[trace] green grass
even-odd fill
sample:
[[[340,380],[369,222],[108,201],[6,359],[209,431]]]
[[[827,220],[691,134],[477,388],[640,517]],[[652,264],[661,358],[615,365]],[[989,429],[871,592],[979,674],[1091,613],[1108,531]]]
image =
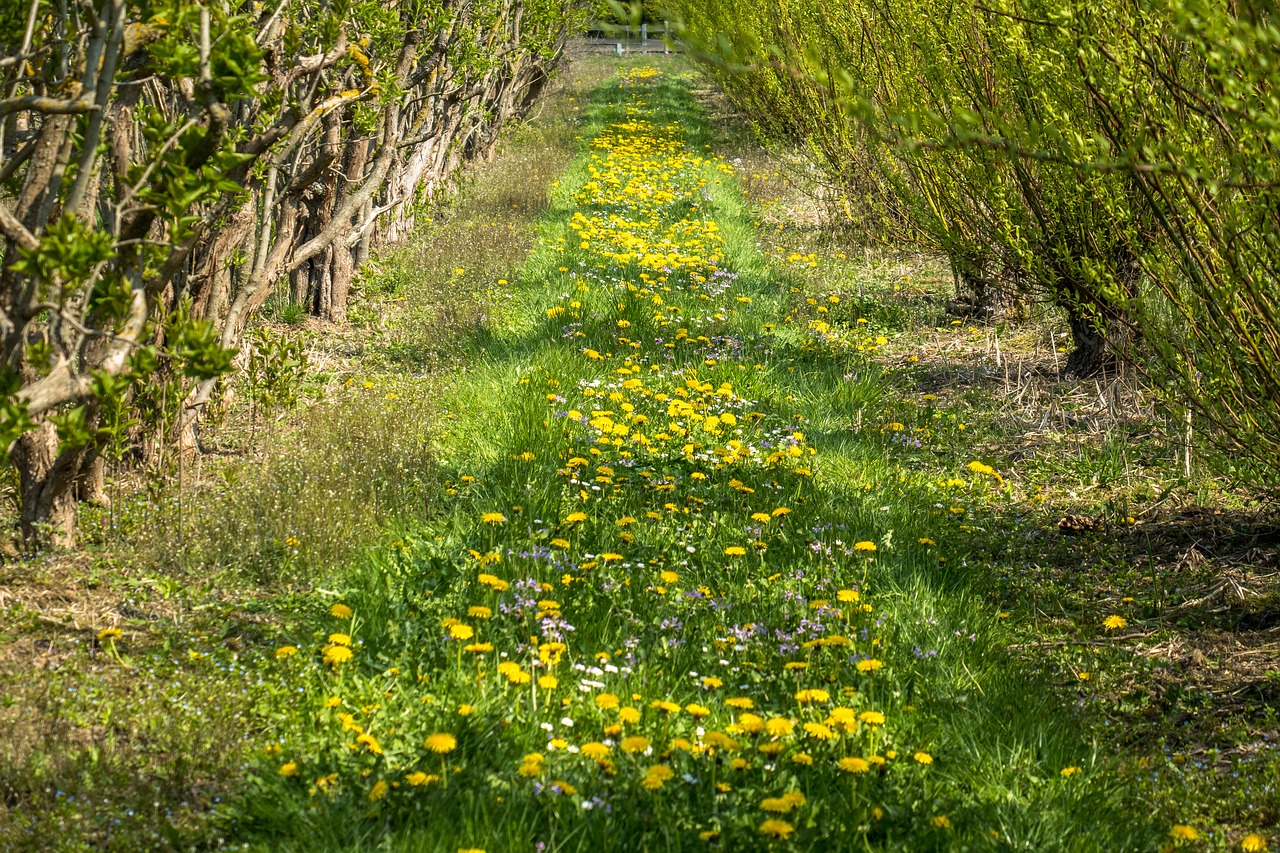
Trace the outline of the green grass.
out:
[[[1265,673],[1275,600],[1238,566],[1265,563],[1267,513],[1178,473],[1178,432],[1144,413],[1140,387],[1111,413],[1092,388],[1044,379],[1053,315],[1005,328],[972,327],[943,312],[948,276],[934,259],[861,250],[809,222],[804,172],[783,168],[677,59],[660,65],[669,75],[631,87],[599,83],[615,63],[579,62],[536,120],[517,130],[496,162],[465,177],[455,198],[423,212],[417,236],[383,252],[365,272],[350,329],[308,333],[312,364],[297,413],[276,412],[251,434],[246,408],[233,401],[209,442],[227,455],[152,494],[121,489],[88,556],[9,565],[0,648],[0,717],[14,733],[0,749],[0,849],[520,850],[645,849],[1097,850],[1234,849],[1245,831],[1271,832],[1280,818],[1274,679]],[[650,282],[598,255],[609,232],[580,249],[572,215],[617,202],[611,191],[584,202],[589,142],[623,117],[631,100],[656,127],[674,122],[685,152],[740,161],[732,176],[707,163],[650,163],[638,174],[677,191],[656,221],[714,219],[734,280],[714,294],[681,272]],[[569,408],[625,422],[624,401],[646,416],[650,448],[598,444],[597,429],[564,417]],[[827,742],[802,730],[839,707],[886,715]],[[762,835],[764,799],[801,791],[786,841]],[[1226,560],[1251,595],[1228,607],[1219,591],[1193,609],[1181,603],[1211,591]],[[750,697],[757,715],[796,721],[791,735],[756,735],[730,697]],[[795,440],[800,458],[723,460],[712,453],[734,438],[767,454]],[[718,436],[666,408],[683,388],[700,415],[735,413]],[[1099,515],[1108,526],[1074,538],[1054,530],[1063,511]],[[1212,523],[1162,511],[1194,492],[1216,504]],[[537,668],[538,647],[559,630],[567,640],[561,661]],[[593,700],[607,690],[641,715],[633,724]],[[1249,678],[1225,679],[1237,649],[1224,639],[1246,643]],[[885,766],[851,775],[836,760],[879,755]],[[353,660],[330,666],[322,656],[350,634]],[[496,669],[502,654],[533,678],[516,686]],[[1174,823],[1199,827],[1200,842],[1170,841]],[[853,646],[791,648],[835,632]],[[569,750],[608,741],[607,764]],[[627,735],[647,737],[652,755],[622,752]],[[423,745],[433,732],[457,738],[445,755]],[[654,764],[673,770],[660,786],[642,784]],[[468,641],[449,639],[450,619],[475,631]],[[478,582],[484,572],[514,585],[502,593]],[[1215,665],[1192,666],[1187,647],[1203,648]],[[1101,620],[1121,613],[1129,627],[1108,634]],[[115,623],[125,632],[115,644],[94,634]],[[478,639],[495,645],[483,656],[459,648]],[[827,691],[828,699],[796,700],[803,689]],[[750,514],[790,509],[762,524]],[[996,334],[1006,362],[993,366]],[[977,459],[1002,478],[968,468]]]
[[[523,850],[540,841],[549,849],[703,849],[709,832],[725,850],[767,847],[764,799],[799,790],[807,803],[785,817],[796,848],[1104,850],[1154,850],[1163,828],[1130,815],[1112,766],[1035,674],[1008,656],[1012,633],[973,582],[981,568],[940,497],[997,501],[999,485],[951,460],[959,484],[942,493],[933,474],[906,467],[878,418],[895,379],[871,357],[880,326],[834,317],[825,331],[786,319],[789,296],[755,246],[752,215],[733,181],[708,164],[671,166],[677,198],[662,224],[693,214],[681,192],[720,225],[732,284],[705,300],[682,273],[651,285],[582,249],[566,226],[576,209],[591,214],[614,202],[574,199],[590,176],[585,155],[567,171],[506,312],[445,404],[451,416],[439,453],[450,494],[428,522],[348,577],[341,601],[354,611],[295,643],[303,650],[280,665],[304,694],[259,768],[256,792],[235,802],[230,825],[271,849]],[[596,95],[586,138],[625,118],[633,96],[653,126],[679,121],[687,151],[700,152],[711,132],[678,76],[636,87],[604,86]],[[563,416],[569,408],[619,411],[624,401],[648,416],[652,446],[600,444],[596,431]],[[738,413],[725,437],[669,436],[667,405],[694,375],[704,388],[689,397],[703,413]],[[803,732],[837,706],[885,714],[884,726],[858,723],[830,742]],[[749,696],[758,715],[793,721],[796,731],[775,738],[756,733],[726,699]],[[784,443],[799,451],[774,463],[709,453],[734,437],[767,455]],[[623,722],[592,699],[607,690],[638,710],[638,722]],[[344,646],[331,632],[353,637],[354,660],[329,666],[319,652]],[[518,663],[534,682],[520,688],[494,669],[501,656]],[[875,757],[884,767],[853,776],[836,765],[849,756]],[[563,658],[537,668],[538,646],[565,637]],[[602,740],[614,749],[599,763],[567,749]],[[437,731],[456,737],[457,747],[437,756],[422,744]],[[848,635],[853,645],[802,649],[804,639]],[[652,755],[626,753],[621,737],[646,737]],[[483,571],[518,585],[495,592],[477,580]],[[671,768],[663,784],[642,784],[653,764]],[[643,388],[624,387],[617,369],[634,367]],[[728,732],[735,743],[719,747],[698,730]],[[761,524],[748,516],[780,507],[791,511]],[[477,656],[461,647],[480,639],[495,651]],[[810,704],[792,695],[807,688],[827,695]],[[878,420],[850,428],[851,408]],[[452,619],[476,634],[450,640]],[[836,604],[840,589],[858,591],[858,600]],[[537,677],[551,673],[557,686],[534,688]],[[479,606],[492,608],[490,619],[467,615]],[[502,523],[484,524],[484,512],[502,513]],[[440,777],[415,787],[415,772]],[[637,175],[668,168],[652,160]]]

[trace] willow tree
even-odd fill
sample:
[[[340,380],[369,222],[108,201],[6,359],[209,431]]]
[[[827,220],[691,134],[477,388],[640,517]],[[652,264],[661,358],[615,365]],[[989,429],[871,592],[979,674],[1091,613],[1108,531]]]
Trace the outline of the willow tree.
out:
[[[32,541],[50,524],[63,544],[73,541],[75,484],[90,470],[101,446],[123,429],[188,437],[219,377],[228,371],[247,318],[281,285],[327,320],[342,322],[352,277],[373,239],[409,229],[415,204],[464,160],[487,153],[503,123],[529,109],[559,62],[566,34],[580,23],[581,10],[573,0],[421,0],[253,3],[236,1],[25,0],[0,6],[0,344],[3,349],[0,437],[19,473],[22,533]]]

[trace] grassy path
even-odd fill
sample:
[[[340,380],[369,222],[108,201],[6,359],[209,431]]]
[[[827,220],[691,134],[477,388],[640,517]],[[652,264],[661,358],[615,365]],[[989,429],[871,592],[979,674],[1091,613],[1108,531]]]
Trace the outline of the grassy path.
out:
[[[360,569],[311,646],[281,650],[281,679],[295,693],[252,794],[237,806],[237,823],[271,849],[522,850],[647,849],[1154,850],[1168,832],[1127,811],[1121,792],[1063,707],[1004,652],[1010,636],[997,611],[969,588],[983,566],[967,559],[931,477],[893,462],[889,433],[849,422],[897,380],[872,360],[881,332],[836,300],[807,323],[787,323],[787,294],[767,276],[732,169],[709,152],[707,128],[682,81],[634,67],[596,93],[583,139],[590,146],[563,177],[539,243],[454,395],[444,450],[450,497],[429,523]],[[997,471],[976,463],[953,472],[975,499],[1003,488]]]

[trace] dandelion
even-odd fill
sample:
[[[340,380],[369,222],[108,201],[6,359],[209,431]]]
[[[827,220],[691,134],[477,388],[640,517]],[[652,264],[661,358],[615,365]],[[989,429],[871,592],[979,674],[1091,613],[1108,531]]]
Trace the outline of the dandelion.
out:
[[[788,736],[793,732],[794,724],[790,719],[776,717],[768,720],[765,724],[765,729],[768,734],[775,737],[783,737]]]
[[[297,763],[290,760],[279,767],[278,774],[283,777],[295,777],[299,776],[299,771]]]
[[[333,645],[346,646],[350,646],[352,641],[349,635],[341,633],[334,633],[329,635],[328,642]]]
[[[764,811],[779,814],[786,814],[793,810],[797,806],[790,800],[783,797],[769,797],[761,801],[760,808]]]
[[[885,722],[885,717],[883,713],[878,711],[864,711],[858,715],[858,719],[865,724],[870,725],[883,725]]]
[[[603,743],[599,742],[591,742],[583,745],[580,749],[580,754],[587,758],[598,762],[603,760],[608,757],[611,752],[611,748]]]
[[[837,763],[839,768],[845,772],[853,774],[859,774],[867,772],[870,768],[869,762],[862,758],[858,757],[847,757],[840,759]]]
[[[425,748],[437,754],[446,754],[452,751],[456,748],[457,744],[456,738],[452,735],[448,733],[434,733],[426,738],[424,742]]]
[[[464,624],[455,624],[449,627],[449,634],[452,639],[465,641],[471,639],[474,635],[474,631],[471,627]]]
[[[934,760],[930,754],[922,751],[917,751],[913,756],[915,761],[922,765],[931,765]]]
[[[100,643],[106,640],[122,639],[122,631],[118,628],[112,628],[104,629],[97,634],[97,639]]]
[[[648,738],[641,736],[630,736],[625,738],[619,743],[619,747],[623,752],[630,753],[638,753],[647,750],[650,746],[650,742]]]
[[[1060,775],[1064,778],[1068,778],[1082,771],[1081,768],[1077,766],[1069,766],[1064,768],[1060,771]]]
[[[547,674],[539,677],[538,684],[541,689],[552,690],[558,686],[558,680],[555,676]]]
[[[931,822],[933,826],[942,829],[952,829],[952,823],[948,817],[940,815],[932,818]]]
[[[1180,824],[1172,827],[1170,831],[1170,836],[1176,840],[1189,841],[1199,840],[1200,834],[1193,826]]]
[[[334,617],[340,619],[349,619],[353,614],[352,609],[347,605],[343,603],[335,603],[330,610],[330,614]]]
[[[797,692],[794,697],[797,702],[803,704],[814,702],[827,702],[830,698],[828,691],[820,689],[805,689]]]
[[[322,651],[322,657],[324,662],[329,665],[335,667],[352,659],[353,653],[349,647],[342,645],[326,645]]]
[[[499,525],[505,523],[507,519],[503,513],[494,511],[482,513],[481,519],[482,523],[490,525]]]
[[[856,667],[859,672],[866,673],[877,671],[883,668],[883,663],[877,659],[868,659],[857,662]]]
[[[1109,631],[1119,630],[1125,627],[1128,623],[1124,617],[1117,615],[1110,615],[1102,623],[1104,628]]]
[[[383,780],[379,780],[373,786],[367,795],[369,800],[373,802],[379,801],[385,797],[389,790],[389,786],[387,782]]]
[[[854,550],[858,552],[863,552],[867,553],[874,552],[878,549],[873,541],[858,541],[854,546]]]
[[[785,840],[791,836],[795,830],[793,825],[781,819],[767,819],[758,828],[759,833],[768,837],[778,840]]]
[[[724,704],[728,707],[739,710],[751,710],[754,706],[754,702],[750,698],[742,697],[734,697],[726,700]]]
[[[276,658],[281,660],[286,659],[298,653],[298,647],[291,645],[286,645],[278,648],[275,653]]]
[[[563,522],[565,524],[574,524],[582,522],[587,519],[587,515],[580,511],[575,511],[566,516]]]
[[[468,608],[468,617],[486,620],[492,617],[492,611],[490,607],[476,605]]]
[[[602,693],[597,695],[594,701],[597,707],[606,710],[619,708],[619,699],[616,695],[609,693]]]
[[[634,724],[639,722],[641,717],[639,710],[633,707],[622,707],[618,713],[618,718],[620,722],[627,724]]]
[[[724,552],[726,556],[742,556],[746,554],[745,548],[741,546],[731,546],[726,548]]]
[[[1251,833],[1242,838],[1240,844],[1240,849],[1246,853],[1266,853],[1268,846],[1267,841],[1260,835],[1255,833]]]

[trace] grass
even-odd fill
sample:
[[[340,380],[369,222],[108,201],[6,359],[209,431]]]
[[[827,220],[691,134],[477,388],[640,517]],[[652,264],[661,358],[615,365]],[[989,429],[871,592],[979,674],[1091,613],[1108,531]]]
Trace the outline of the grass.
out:
[[[805,170],[754,143],[743,119],[673,59],[667,76],[598,85],[615,61],[586,60],[492,164],[473,172],[449,203],[424,212],[420,235],[383,253],[366,272],[350,330],[306,330],[311,365],[299,409],[251,429],[247,407],[233,400],[186,488],[120,497],[102,516],[94,550],[5,566],[0,716],[14,733],[0,749],[0,846],[24,849],[517,850],[639,849],[1234,850],[1248,831],[1274,838],[1280,807],[1275,664],[1275,524],[1269,508],[1182,474],[1182,438],[1131,376],[1101,384],[1060,382],[1051,372],[1063,326],[1050,311],[1004,326],[972,326],[945,313],[949,275],[933,258],[857,247],[829,228]],[[621,238],[607,212],[641,220],[628,198],[663,228],[685,219],[675,270],[620,268],[605,253]],[[615,132],[621,162],[591,163],[586,145],[627,116],[658,128]],[[1090,531],[1065,535],[1056,524],[1067,512],[1088,517]],[[616,173],[638,177],[628,196],[606,180]],[[671,200],[645,199],[648,184],[673,188]],[[763,733],[735,697],[777,728]],[[1170,837],[1175,826],[1195,827],[1198,841]]]

